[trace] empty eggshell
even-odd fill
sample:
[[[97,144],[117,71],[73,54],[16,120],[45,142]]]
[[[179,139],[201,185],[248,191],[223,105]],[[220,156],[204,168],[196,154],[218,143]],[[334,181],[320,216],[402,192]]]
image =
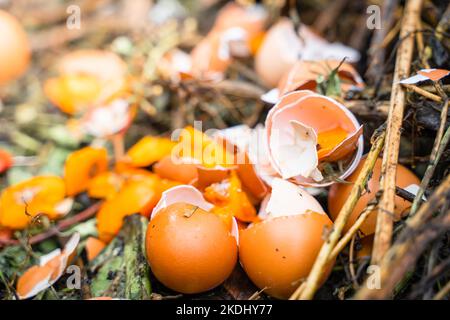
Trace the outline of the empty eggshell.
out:
[[[338,43],[330,43],[316,34],[307,26],[302,24],[297,31],[292,21],[286,18],[283,18],[269,29],[264,38],[255,58],[255,67],[256,71],[266,85],[271,88],[277,87],[283,75],[289,71],[298,60],[329,60],[331,59],[340,61],[346,57],[351,63],[359,60],[359,53],[355,50]]]
[[[160,206],[149,223],[146,238],[146,245],[147,257],[152,271],[158,280],[171,289],[185,294],[197,293],[209,290],[219,285],[230,275],[236,263],[237,257],[237,240],[227,226],[218,215],[209,212],[198,206],[184,202],[171,203],[166,193],[165,207]],[[189,202],[190,197],[197,198],[194,192],[189,193],[185,188],[182,198]],[[237,232],[237,226],[234,222],[234,232]],[[178,192],[173,190],[172,194]]]
[[[30,47],[25,30],[17,19],[6,11],[0,10],[0,46],[3,50],[0,50],[0,85],[4,84],[18,77],[25,72],[29,64],[31,53]]]
[[[281,78],[295,63],[300,58],[302,47],[303,47],[292,22],[288,19],[282,19],[271,27],[266,34],[258,51],[255,57],[255,70],[265,84],[270,87],[276,87]]]
[[[352,184],[334,184],[330,189],[328,200],[328,206],[331,217],[335,220],[348,197],[351,191],[353,184],[356,180],[365,162],[365,157],[354,171],[346,180]],[[377,159],[370,179],[368,182],[368,192],[363,193],[356,205],[344,229],[344,232],[350,228],[370,201],[374,199],[380,187],[380,180],[382,163],[382,159]],[[396,181],[396,186],[402,188],[406,188],[412,185],[416,185],[420,184],[420,180],[409,170],[400,164],[397,166]],[[375,231],[377,215],[377,209],[369,214],[366,220],[362,225],[360,229],[364,235],[372,235]],[[395,198],[395,214],[394,218],[397,222],[407,213],[411,203],[397,196]]]
[[[324,179],[317,166],[320,161],[335,161],[352,156],[351,161],[340,178],[344,178],[351,174],[359,162],[363,149],[362,128],[352,113],[338,102],[328,97],[305,90],[292,92],[283,96],[277,104],[270,110],[266,120],[266,131],[269,150],[269,159],[276,172],[285,179],[294,179],[297,183],[308,186],[324,186],[331,185],[333,181],[320,182]]]
[[[239,251],[240,261],[247,274],[256,285],[270,295],[279,298],[288,298],[308,275],[323,243],[325,229],[331,227],[332,223],[318,202],[310,195],[299,187],[287,181],[277,178],[273,182],[272,194],[263,201],[263,215],[259,216],[265,219],[261,222],[251,224],[248,228],[240,231]],[[331,271],[331,263],[327,271]]]

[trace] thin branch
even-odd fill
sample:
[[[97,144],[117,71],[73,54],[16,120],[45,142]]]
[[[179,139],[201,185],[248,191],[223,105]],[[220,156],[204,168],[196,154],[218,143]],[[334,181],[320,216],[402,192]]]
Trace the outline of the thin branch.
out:
[[[351,192],[344,205],[341,209],[327,240],[323,244],[305,284],[305,287],[300,296],[302,300],[312,299],[324,276],[326,268],[329,262],[329,257],[336,245],[346,224],[362,193],[364,191],[376,161],[383,147],[386,135],[384,129],[375,139],[361,171],[352,188]]]
[[[76,224],[92,217],[99,209],[101,205],[101,202],[97,202],[86,209],[75,215],[59,222],[55,227],[51,228],[44,232],[36,235],[30,238],[28,242],[29,245],[33,245],[43,241],[54,236]],[[0,247],[6,245],[19,245],[21,241],[14,239],[0,240]]]
[[[420,202],[431,179],[434,173],[436,166],[439,161],[441,156],[450,140],[450,127],[444,132],[445,126],[447,121],[448,107],[449,102],[446,98],[441,113],[441,119],[439,128],[435,139],[433,148],[431,153],[429,165],[428,165],[418,191],[414,200],[410,211],[410,215],[413,216],[417,210],[419,206]]]
[[[373,265],[379,262],[390,246],[392,237],[393,227],[393,217],[391,213],[394,212],[395,200],[395,186],[402,123],[406,96],[405,92],[398,82],[409,75],[414,48],[414,34],[416,26],[416,22],[420,17],[420,11],[422,4],[422,0],[410,0],[406,3],[400,35],[400,38],[404,39],[400,44],[397,53],[391,97],[391,105],[388,116],[386,136],[386,148],[383,156],[381,186],[382,193],[379,206],[372,258]]]

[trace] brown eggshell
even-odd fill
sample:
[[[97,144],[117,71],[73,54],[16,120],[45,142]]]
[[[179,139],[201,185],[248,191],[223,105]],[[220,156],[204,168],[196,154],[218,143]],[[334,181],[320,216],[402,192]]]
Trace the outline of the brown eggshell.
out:
[[[266,85],[270,87],[276,87],[283,75],[291,69],[300,56],[302,45],[292,22],[288,19],[282,19],[272,27],[271,27],[265,36],[255,57],[255,69],[258,74]]]
[[[192,72],[194,76],[207,79],[214,78],[220,78],[223,72],[225,72],[231,62],[231,57],[222,57],[219,52],[221,43],[221,32],[211,31],[208,36],[201,40],[194,48],[191,53],[192,65]]]
[[[16,18],[7,12],[0,10],[0,70],[0,85],[4,84],[18,77],[27,69],[30,59],[31,52],[26,33],[22,26]]]
[[[317,84],[316,79],[321,75],[326,78],[332,70],[338,68],[338,77],[342,80],[346,79],[350,83],[342,83],[341,86],[344,91],[348,91],[353,86],[362,89],[364,84],[360,76],[351,64],[335,60],[321,60],[315,61],[303,60],[299,60],[283,77],[278,84],[279,94],[281,96],[289,92],[297,90],[316,90]]]
[[[360,214],[371,200],[373,200],[380,187],[380,181],[382,162],[381,158],[376,161],[371,178],[368,183],[368,188],[369,192],[364,193],[358,201],[343,232],[346,232],[357,219]],[[329,211],[332,218],[336,220],[340,210],[350,194],[353,184],[334,184],[330,189],[328,200]],[[402,165],[397,165],[397,174],[396,185],[401,188],[405,188],[410,185],[414,184],[419,185],[420,181],[413,173]],[[369,214],[366,220],[362,225],[360,229],[364,235],[369,235],[375,233],[377,215],[375,210]],[[395,198],[395,220],[398,221],[406,214],[411,205],[411,203],[397,196]],[[346,180],[350,182],[355,182],[364,164],[366,158],[364,157],[354,172]]]
[[[179,292],[188,294],[197,293],[209,290],[219,285],[231,274],[237,259],[237,244],[235,239],[227,228],[225,223],[216,215],[205,211],[195,206],[184,203],[175,203],[159,211],[149,223],[146,238],[147,259],[156,278],[169,288]]]
[[[119,56],[112,52],[92,49],[83,49],[71,52],[63,56],[63,57],[58,63],[58,70],[60,74],[86,74],[93,75],[103,80],[120,80],[124,78],[127,70],[127,67],[125,63]]]
[[[313,212],[302,214],[274,218],[252,225],[248,228],[240,231],[240,244],[239,251],[241,264],[249,277],[260,289],[266,288],[265,292],[276,298],[288,298],[308,275],[323,243],[324,228],[329,228],[333,225],[327,215]]]

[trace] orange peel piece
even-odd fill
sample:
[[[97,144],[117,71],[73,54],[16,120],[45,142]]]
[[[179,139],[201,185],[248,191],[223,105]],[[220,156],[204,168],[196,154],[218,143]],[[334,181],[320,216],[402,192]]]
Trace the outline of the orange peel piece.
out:
[[[104,242],[94,237],[89,237],[86,242],[86,249],[88,261],[92,261],[104,248],[106,245]]]
[[[317,139],[318,145],[317,147],[319,160],[330,153],[336,146],[346,139],[349,134],[348,132],[340,127],[339,127],[319,133]]]
[[[119,96],[126,92],[128,86],[126,77],[127,67],[124,61],[118,56],[112,52],[99,50],[76,50],[65,55],[58,63],[58,76],[47,80],[44,86],[44,91],[51,101],[64,112],[71,114],[85,111],[87,107],[95,104],[104,103],[109,100]]]
[[[97,226],[99,234],[99,239],[107,243],[117,234],[122,226],[124,217],[137,213],[142,215],[148,217],[153,209],[161,198],[162,192],[179,184],[169,180],[160,178],[156,175],[149,172],[142,172],[129,175],[119,192],[113,197],[107,200],[102,206],[97,214]]]
[[[198,175],[197,170],[197,165],[190,163],[182,163],[178,164],[173,161],[171,156],[165,156],[153,166],[153,170],[156,174],[162,178],[179,181],[183,184],[189,184],[198,179]]]
[[[87,191],[89,196],[93,198],[105,199],[109,199],[113,197],[118,193],[120,189],[123,184],[123,180],[121,176],[115,172],[107,171],[109,172],[104,172],[97,175],[90,180]]]
[[[212,211],[224,217],[230,227],[232,222],[232,217],[235,217],[239,220],[245,222],[254,222],[259,221],[256,211],[249,199],[247,195],[242,189],[242,185],[235,171],[232,171],[229,177],[221,182],[213,184],[206,188],[204,194],[205,199],[215,205]]]
[[[144,137],[129,149],[126,155],[127,162],[132,166],[139,167],[145,167],[150,165],[162,159],[170,154],[172,150],[176,143],[167,138],[150,136]]]
[[[101,93],[101,84],[99,80],[92,76],[84,74],[68,74],[46,80],[44,84],[44,91],[49,100],[62,111],[69,114],[75,114],[87,110],[88,106],[94,103]]]
[[[103,148],[85,147],[70,154],[66,161],[64,169],[64,178],[66,185],[67,195],[73,196],[87,190],[88,187],[91,180],[98,174],[106,171],[108,167],[107,151]]]

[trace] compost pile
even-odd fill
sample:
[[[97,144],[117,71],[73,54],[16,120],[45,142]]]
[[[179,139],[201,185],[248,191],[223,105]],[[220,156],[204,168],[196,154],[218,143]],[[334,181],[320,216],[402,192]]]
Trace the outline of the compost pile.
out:
[[[450,164],[448,104],[450,65],[450,3],[436,0],[324,0],[202,1],[156,0],[113,1],[8,0],[0,2],[0,299],[104,299],[301,299],[450,299]]]

